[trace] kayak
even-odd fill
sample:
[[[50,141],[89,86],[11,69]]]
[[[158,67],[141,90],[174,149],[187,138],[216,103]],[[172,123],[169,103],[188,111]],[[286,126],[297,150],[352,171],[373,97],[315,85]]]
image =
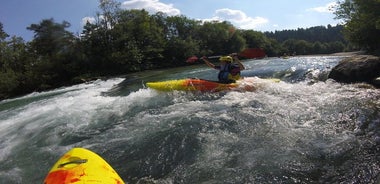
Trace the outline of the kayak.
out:
[[[223,83],[220,83],[216,81],[205,80],[203,79],[190,78],[186,79],[172,80],[157,82],[150,82],[146,83],[147,87],[161,91],[171,91],[175,90],[184,91],[194,91],[211,92],[215,92],[227,90],[231,90],[231,89],[236,87],[239,85],[236,83],[231,83],[227,84]]]
[[[254,91],[257,87],[263,83],[271,82],[280,82],[280,79],[274,79],[276,78],[268,79],[263,79],[256,77],[247,77],[232,83],[227,84],[223,83],[220,83],[216,81],[212,81],[203,79],[189,78],[185,79],[173,80],[154,82],[150,82],[146,83],[147,87],[160,91],[171,91],[175,90],[182,91],[192,91],[211,92],[215,92],[235,90],[242,91]]]
[[[82,148],[73,148],[64,154],[55,164],[49,172],[44,181],[44,184],[69,184],[73,183],[78,184],[96,184],[100,183],[115,184],[124,184],[123,180],[120,177],[116,172],[105,160],[95,153],[89,150]]]

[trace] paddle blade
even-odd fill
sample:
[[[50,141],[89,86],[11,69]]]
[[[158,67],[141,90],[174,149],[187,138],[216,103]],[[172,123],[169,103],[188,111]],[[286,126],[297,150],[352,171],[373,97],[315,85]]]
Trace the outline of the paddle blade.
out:
[[[190,57],[185,61],[188,63],[196,63],[194,62],[198,61],[199,58],[196,56],[192,56]]]

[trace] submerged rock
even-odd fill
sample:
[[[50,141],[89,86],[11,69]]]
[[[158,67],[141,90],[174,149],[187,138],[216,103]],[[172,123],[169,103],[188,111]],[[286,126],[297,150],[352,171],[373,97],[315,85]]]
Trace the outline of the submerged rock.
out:
[[[376,87],[380,87],[380,84],[378,80],[380,76],[380,58],[376,56],[366,55],[358,55],[350,57],[344,59],[337,65],[333,68],[329,74],[328,78],[334,79],[339,82],[348,83],[364,82],[372,84],[376,86]]]

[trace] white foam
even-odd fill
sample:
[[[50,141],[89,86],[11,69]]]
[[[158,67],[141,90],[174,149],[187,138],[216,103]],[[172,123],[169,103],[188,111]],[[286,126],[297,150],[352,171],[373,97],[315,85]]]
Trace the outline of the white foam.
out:
[[[103,81],[98,80],[92,83],[73,86],[67,88],[63,88],[53,91],[31,94],[23,98],[28,98],[46,94],[48,93],[65,92],[63,94],[35,102],[31,103],[16,110],[11,113],[5,112],[1,113],[3,121],[0,124],[0,133],[5,139],[0,144],[0,160],[4,159],[11,152],[12,148],[27,140],[47,127],[56,127],[58,128],[63,126],[68,128],[73,127],[79,128],[88,124],[91,122],[93,116],[97,114],[99,108],[106,108],[108,104],[110,104],[118,98],[103,96],[102,93],[108,90],[123,80],[124,79],[116,78],[111,80]],[[55,137],[53,131],[52,133],[50,142],[54,142]]]

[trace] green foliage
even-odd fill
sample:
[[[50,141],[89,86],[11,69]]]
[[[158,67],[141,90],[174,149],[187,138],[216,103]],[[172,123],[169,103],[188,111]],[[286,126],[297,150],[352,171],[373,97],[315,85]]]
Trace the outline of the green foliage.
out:
[[[201,26],[201,22],[189,19],[184,16],[174,16],[168,17],[164,16],[160,13],[155,15],[157,20],[163,28],[164,34],[166,37],[166,47],[163,52],[164,57],[166,61],[167,66],[174,66],[183,65],[185,60],[190,56],[199,54],[201,53],[200,44],[199,34],[199,30]]]
[[[0,40],[3,41],[9,36],[8,34],[4,32],[3,27],[3,25],[0,21]]]
[[[29,58],[26,50],[26,46],[23,40],[19,37],[12,36],[14,37],[7,39],[10,36],[4,32],[3,29],[2,23],[0,23],[0,83],[0,99],[11,97],[14,95],[23,94],[22,90],[21,90],[23,78],[23,74],[25,71],[25,64],[28,63]]]
[[[12,70],[8,70],[0,72],[0,79],[1,77],[0,84],[0,99],[10,97],[10,94],[14,93],[14,91],[18,88],[19,84],[18,80],[19,78],[19,76]]]
[[[220,55],[240,51],[244,46],[244,42],[239,34],[239,31],[236,31],[234,27],[230,23],[226,22],[220,22],[214,21],[216,22],[205,22],[199,29],[197,38],[199,39],[201,52],[205,55]],[[235,43],[237,45],[231,45],[231,43]],[[233,50],[237,48],[239,50]]]
[[[344,33],[348,40],[362,48],[367,50],[371,52],[380,52],[380,10],[380,0],[345,0],[338,2],[338,6],[335,13],[337,19],[342,19],[345,23],[345,28]]]
[[[33,31],[35,34],[34,39],[31,44],[35,51],[40,55],[52,57],[55,53],[64,52],[66,48],[65,47],[68,41],[74,38],[72,34],[64,29],[70,27],[70,23],[63,21],[61,24],[55,23],[53,19],[45,19],[40,22],[40,24],[33,24],[26,29]]]
[[[250,30],[246,30],[244,31],[243,32],[243,37],[245,38],[246,42],[248,48],[258,47],[261,48],[265,47],[268,41],[268,38],[261,32]]]
[[[344,26],[340,25],[333,26],[329,25],[326,26],[328,27],[322,26],[317,26],[309,28],[303,29],[305,28],[300,28],[293,30],[286,30],[271,32],[265,32],[265,35],[270,38],[273,38],[280,42],[283,42],[290,38],[298,40],[304,40],[312,43],[317,41],[322,42],[330,42],[339,41],[345,43],[346,41],[341,33],[342,29],[343,31]]]
[[[265,35],[270,38],[272,38],[281,43],[281,47],[277,47],[272,54],[277,55],[282,55],[283,53],[290,54],[304,55],[307,54],[328,54],[337,52],[348,51],[355,49],[356,48],[348,47],[347,41],[343,37],[342,31],[344,30],[342,25],[333,26],[329,25],[326,27],[322,26],[318,26],[305,29],[301,28],[296,30],[287,30],[271,32],[265,32]]]
[[[63,85],[73,77],[79,73],[72,68],[76,68],[76,65],[79,58],[76,58],[78,52],[77,49],[77,43],[78,41],[71,32],[64,30],[70,26],[69,22],[63,21],[61,24],[55,23],[53,19],[45,19],[40,22],[40,24],[32,24],[30,27],[26,28],[35,32],[34,40],[30,44],[30,51],[34,53],[38,56],[31,65],[32,65],[29,69],[34,73],[38,80],[42,80],[42,84],[38,86],[38,89],[43,90]]]

